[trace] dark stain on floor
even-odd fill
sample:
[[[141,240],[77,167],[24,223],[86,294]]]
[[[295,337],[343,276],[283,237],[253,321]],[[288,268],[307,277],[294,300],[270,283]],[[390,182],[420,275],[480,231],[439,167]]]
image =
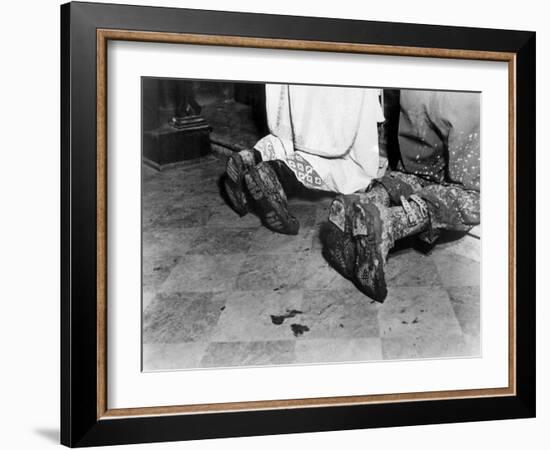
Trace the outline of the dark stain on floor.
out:
[[[295,337],[301,336],[304,332],[308,332],[310,330],[308,326],[300,324],[291,324],[291,329]]]
[[[280,315],[270,315],[272,323],[275,325],[281,325],[286,319],[295,317],[298,314],[302,314],[302,311],[293,309],[294,310],[287,310],[286,314]]]

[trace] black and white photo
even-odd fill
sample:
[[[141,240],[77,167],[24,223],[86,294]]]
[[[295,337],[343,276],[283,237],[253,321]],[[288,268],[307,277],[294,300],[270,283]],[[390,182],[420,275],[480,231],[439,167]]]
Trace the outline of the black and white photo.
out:
[[[480,356],[480,92],[219,81],[142,77],[142,369],[147,372],[188,369],[336,363]]]

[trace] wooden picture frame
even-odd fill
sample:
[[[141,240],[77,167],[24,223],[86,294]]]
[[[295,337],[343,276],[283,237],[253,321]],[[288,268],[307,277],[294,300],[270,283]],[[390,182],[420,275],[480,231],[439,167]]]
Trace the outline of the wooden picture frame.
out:
[[[529,32],[374,22],[85,3],[71,3],[61,6],[61,120],[61,203],[62,207],[61,252],[61,442],[69,446],[84,446],[334,430],[452,422],[535,417],[535,33]],[[509,311],[509,385],[505,388],[401,394],[296,399],[230,403],[126,409],[109,409],[107,404],[106,317],[107,230],[106,223],[107,120],[106,115],[106,45],[109,40],[116,40],[278,49],[505,61],[509,69]]]

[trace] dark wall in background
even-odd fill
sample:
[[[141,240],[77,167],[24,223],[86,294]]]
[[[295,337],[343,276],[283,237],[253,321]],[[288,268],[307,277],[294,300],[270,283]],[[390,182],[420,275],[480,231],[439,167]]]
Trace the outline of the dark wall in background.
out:
[[[201,114],[204,106],[234,102],[250,106],[252,119],[260,133],[267,132],[265,108],[265,85],[260,83],[240,83],[217,81],[200,81],[176,79],[142,78],[142,136],[144,161],[160,169],[164,165],[205,155],[210,151],[209,133],[212,129],[212,124],[208,123]]]
[[[233,151],[251,147],[259,139],[268,133],[265,103],[265,83],[257,83],[149,78],[143,78],[142,85],[143,157],[146,162],[158,168],[171,163],[196,158],[208,154],[211,150],[211,143]],[[388,157],[390,167],[395,167],[399,155],[398,130],[400,108],[399,104],[400,90],[388,89],[384,91],[384,114],[387,121],[379,126],[380,152]]]

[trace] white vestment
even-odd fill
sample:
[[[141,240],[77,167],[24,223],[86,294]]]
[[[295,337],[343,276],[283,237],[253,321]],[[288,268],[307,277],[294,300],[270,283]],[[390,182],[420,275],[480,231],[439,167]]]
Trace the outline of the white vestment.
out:
[[[380,89],[267,84],[266,89],[266,103],[268,123],[270,134],[258,141],[254,148],[262,154],[263,160],[280,159],[291,169],[302,184],[309,188],[348,194],[365,189],[373,179],[380,175],[379,168],[382,166],[379,155],[377,123],[385,121],[379,99]]]

